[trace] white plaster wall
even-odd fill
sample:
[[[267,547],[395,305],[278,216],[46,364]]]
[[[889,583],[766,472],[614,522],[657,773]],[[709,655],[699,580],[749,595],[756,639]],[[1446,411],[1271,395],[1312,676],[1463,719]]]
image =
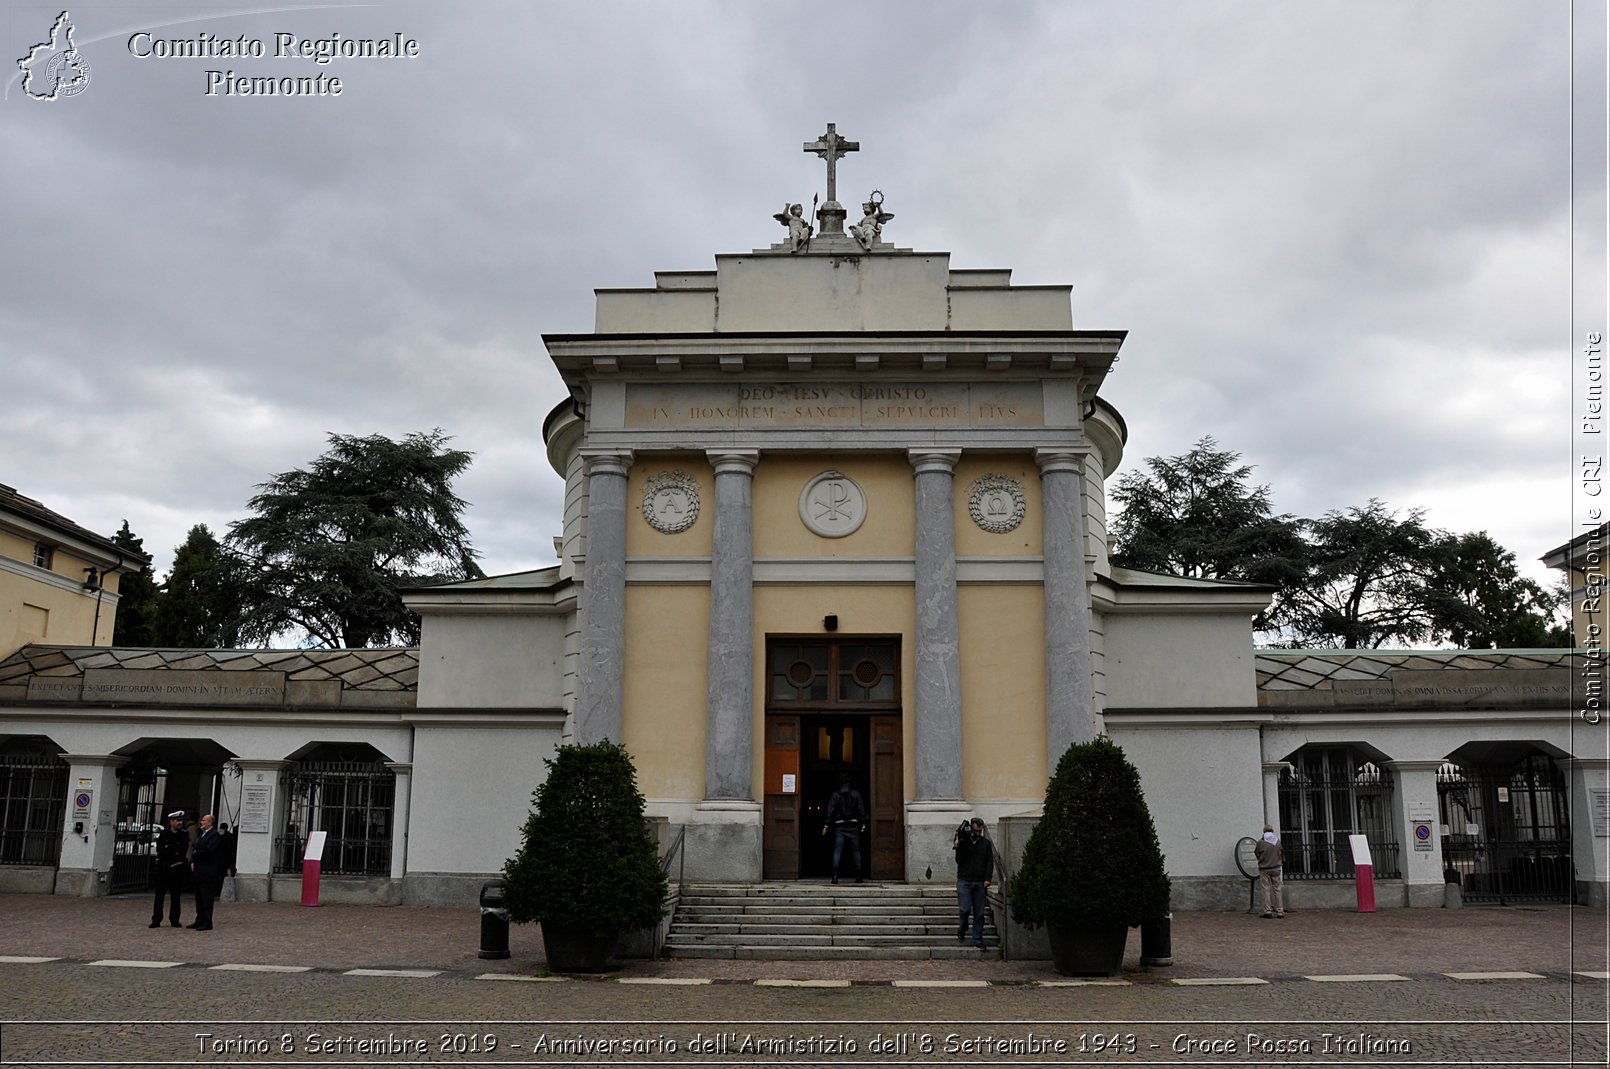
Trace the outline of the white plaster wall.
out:
[[[565,637],[565,617],[553,615],[520,615],[513,612],[481,615],[446,615],[427,613],[423,616],[417,704],[419,708],[495,708],[558,709],[564,702],[562,667]]]
[[[711,290],[600,290],[596,295],[595,333],[653,333],[708,332],[715,330],[716,294]]]
[[[520,844],[521,828],[531,809],[532,792],[546,774],[544,760],[554,757],[562,721],[557,717],[547,717],[520,724],[419,724],[416,729],[408,855],[409,873],[489,873],[499,871]]]
[[[1468,742],[1505,741],[1545,743],[1573,756],[1604,756],[1606,743],[1602,727],[1596,739],[1581,731],[1579,723],[1568,711],[1517,713],[1501,711],[1456,710],[1434,713],[1385,710],[1381,713],[1336,713],[1309,711],[1294,714],[1273,711],[1273,722],[1263,729],[1263,761],[1280,761],[1305,745],[1363,744],[1374,747],[1392,761],[1442,760]]]
[[[1170,876],[1238,875],[1233,856],[1234,845],[1241,837],[1258,833],[1264,823],[1259,735],[1256,724],[1246,723],[1227,726],[1108,726],[1108,732],[1139,771]]]
[[[1256,684],[1250,617],[1240,614],[1173,614],[1159,613],[1104,613],[1107,707],[1114,708],[1249,707],[1257,705]]]
[[[955,287],[950,290],[950,330],[1004,330],[1025,329],[1070,330],[1074,327],[1071,308],[1071,286],[992,288]]]
[[[797,330],[944,330],[947,325],[948,253],[930,255],[846,258],[818,256],[717,256],[720,301],[716,329],[723,332]]]

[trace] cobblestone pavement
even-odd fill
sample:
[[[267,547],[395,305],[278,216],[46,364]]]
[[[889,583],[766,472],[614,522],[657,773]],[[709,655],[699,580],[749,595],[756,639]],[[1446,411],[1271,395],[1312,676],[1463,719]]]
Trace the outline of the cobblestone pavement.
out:
[[[511,959],[489,961],[478,958],[480,922],[478,909],[333,906],[307,908],[291,903],[218,903],[213,932],[148,927],[151,903],[145,897],[73,898],[42,895],[0,895],[6,927],[0,934],[0,955],[38,955],[76,960],[153,959],[203,964],[246,963],[334,968],[417,968],[479,973],[542,973],[546,968],[538,928],[516,925],[510,934]],[[1388,910],[1370,914],[1339,911],[1290,912],[1285,920],[1265,920],[1242,913],[1176,913],[1172,921],[1174,966],[1140,973],[1138,932],[1130,932],[1127,966],[1138,981],[1248,976],[1272,979],[1317,974],[1397,973],[1415,975],[1481,971],[1602,972],[1608,967],[1606,911],[1573,906],[1532,907]],[[1053,978],[1047,962],[979,960],[820,962],[687,959],[623,962],[623,976],[741,979],[780,977],[868,981],[896,979],[981,979],[1006,982]]]
[[[625,963],[619,972],[594,980],[545,980],[539,932],[517,926],[506,962],[478,959],[479,911],[221,903],[212,933],[148,927],[148,900],[0,896],[8,923],[0,936],[0,958],[54,958],[47,962],[0,961],[0,1065],[152,1064],[271,1065],[294,1061],[352,1064],[846,1064],[851,1062],[1101,1064],[1484,1064],[1510,1066],[1606,1064],[1606,980],[1606,945],[1605,914],[1571,907],[1300,913],[1278,922],[1230,913],[1174,915],[1174,967],[1144,971],[1132,956],[1121,986],[1060,986],[1048,963],[1015,961],[826,962],[692,960]],[[1445,973],[1531,973],[1531,979],[1455,980]],[[1385,973],[1402,980],[1315,981],[1304,977]],[[1257,979],[1265,983],[1180,985],[1174,980]],[[310,968],[305,972],[242,972],[240,965]],[[351,969],[411,970],[413,975],[352,975]],[[756,986],[781,979],[843,986]]]

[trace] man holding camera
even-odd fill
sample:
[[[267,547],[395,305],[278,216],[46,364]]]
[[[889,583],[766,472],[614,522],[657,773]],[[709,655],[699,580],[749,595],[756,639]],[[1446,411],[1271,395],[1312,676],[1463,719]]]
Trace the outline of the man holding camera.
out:
[[[969,917],[972,923],[972,940],[975,948],[984,949],[984,914],[988,890],[995,865],[995,854],[992,842],[986,837],[984,820],[976,816],[960,826],[953,840],[957,869],[957,886],[959,915],[958,942],[965,943],[967,939]]]

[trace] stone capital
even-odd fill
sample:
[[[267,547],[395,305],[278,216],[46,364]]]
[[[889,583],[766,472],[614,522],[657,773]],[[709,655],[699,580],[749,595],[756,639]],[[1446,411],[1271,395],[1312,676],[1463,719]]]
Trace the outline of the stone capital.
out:
[[[229,763],[233,764],[243,772],[262,771],[277,772],[287,767],[292,762],[282,759],[233,758]]]
[[[119,768],[127,764],[130,759],[128,756],[111,754],[84,754],[62,753],[58,755],[61,760],[75,766]]]
[[[1262,770],[1265,775],[1273,774],[1277,775],[1285,771],[1294,767],[1290,762],[1282,761],[1266,761],[1262,763]]]
[[[412,762],[384,762],[386,768],[398,777],[410,776],[414,767]]]
[[[707,450],[706,455],[713,468],[715,475],[732,474],[751,475],[760,458],[760,452],[756,450]]]
[[[917,475],[932,473],[951,475],[962,454],[961,449],[908,449],[908,458]]]
[[[1075,450],[1057,449],[1037,449],[1035,453],[1035,459],[1043,476],[1058,472],[1083,475],[1083,453]]]
[[[1404,759],[1402,760],[1389,760],[1382,763],[1388,770],[1399,773],[1424,772],[1436,773],[1446,761],[1442,759],[1418,760]]]
[[[621,450],[583,449],[579,452],[583,461],[585,474],[589,476],[597,474],[627,476],[634,456],[632,450]]]

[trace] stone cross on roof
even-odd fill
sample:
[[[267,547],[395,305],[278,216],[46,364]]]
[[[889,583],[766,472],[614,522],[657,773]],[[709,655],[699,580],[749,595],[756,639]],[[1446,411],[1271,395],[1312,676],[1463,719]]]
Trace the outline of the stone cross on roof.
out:
[[[803,152],[813,152],[827,161],[827,202],[836,204],[836,161],[845,155],[859,150],[858,142],[846,140],[836,133],[836,124],[828,123],[825,134],[815,141],[803,143]]]

